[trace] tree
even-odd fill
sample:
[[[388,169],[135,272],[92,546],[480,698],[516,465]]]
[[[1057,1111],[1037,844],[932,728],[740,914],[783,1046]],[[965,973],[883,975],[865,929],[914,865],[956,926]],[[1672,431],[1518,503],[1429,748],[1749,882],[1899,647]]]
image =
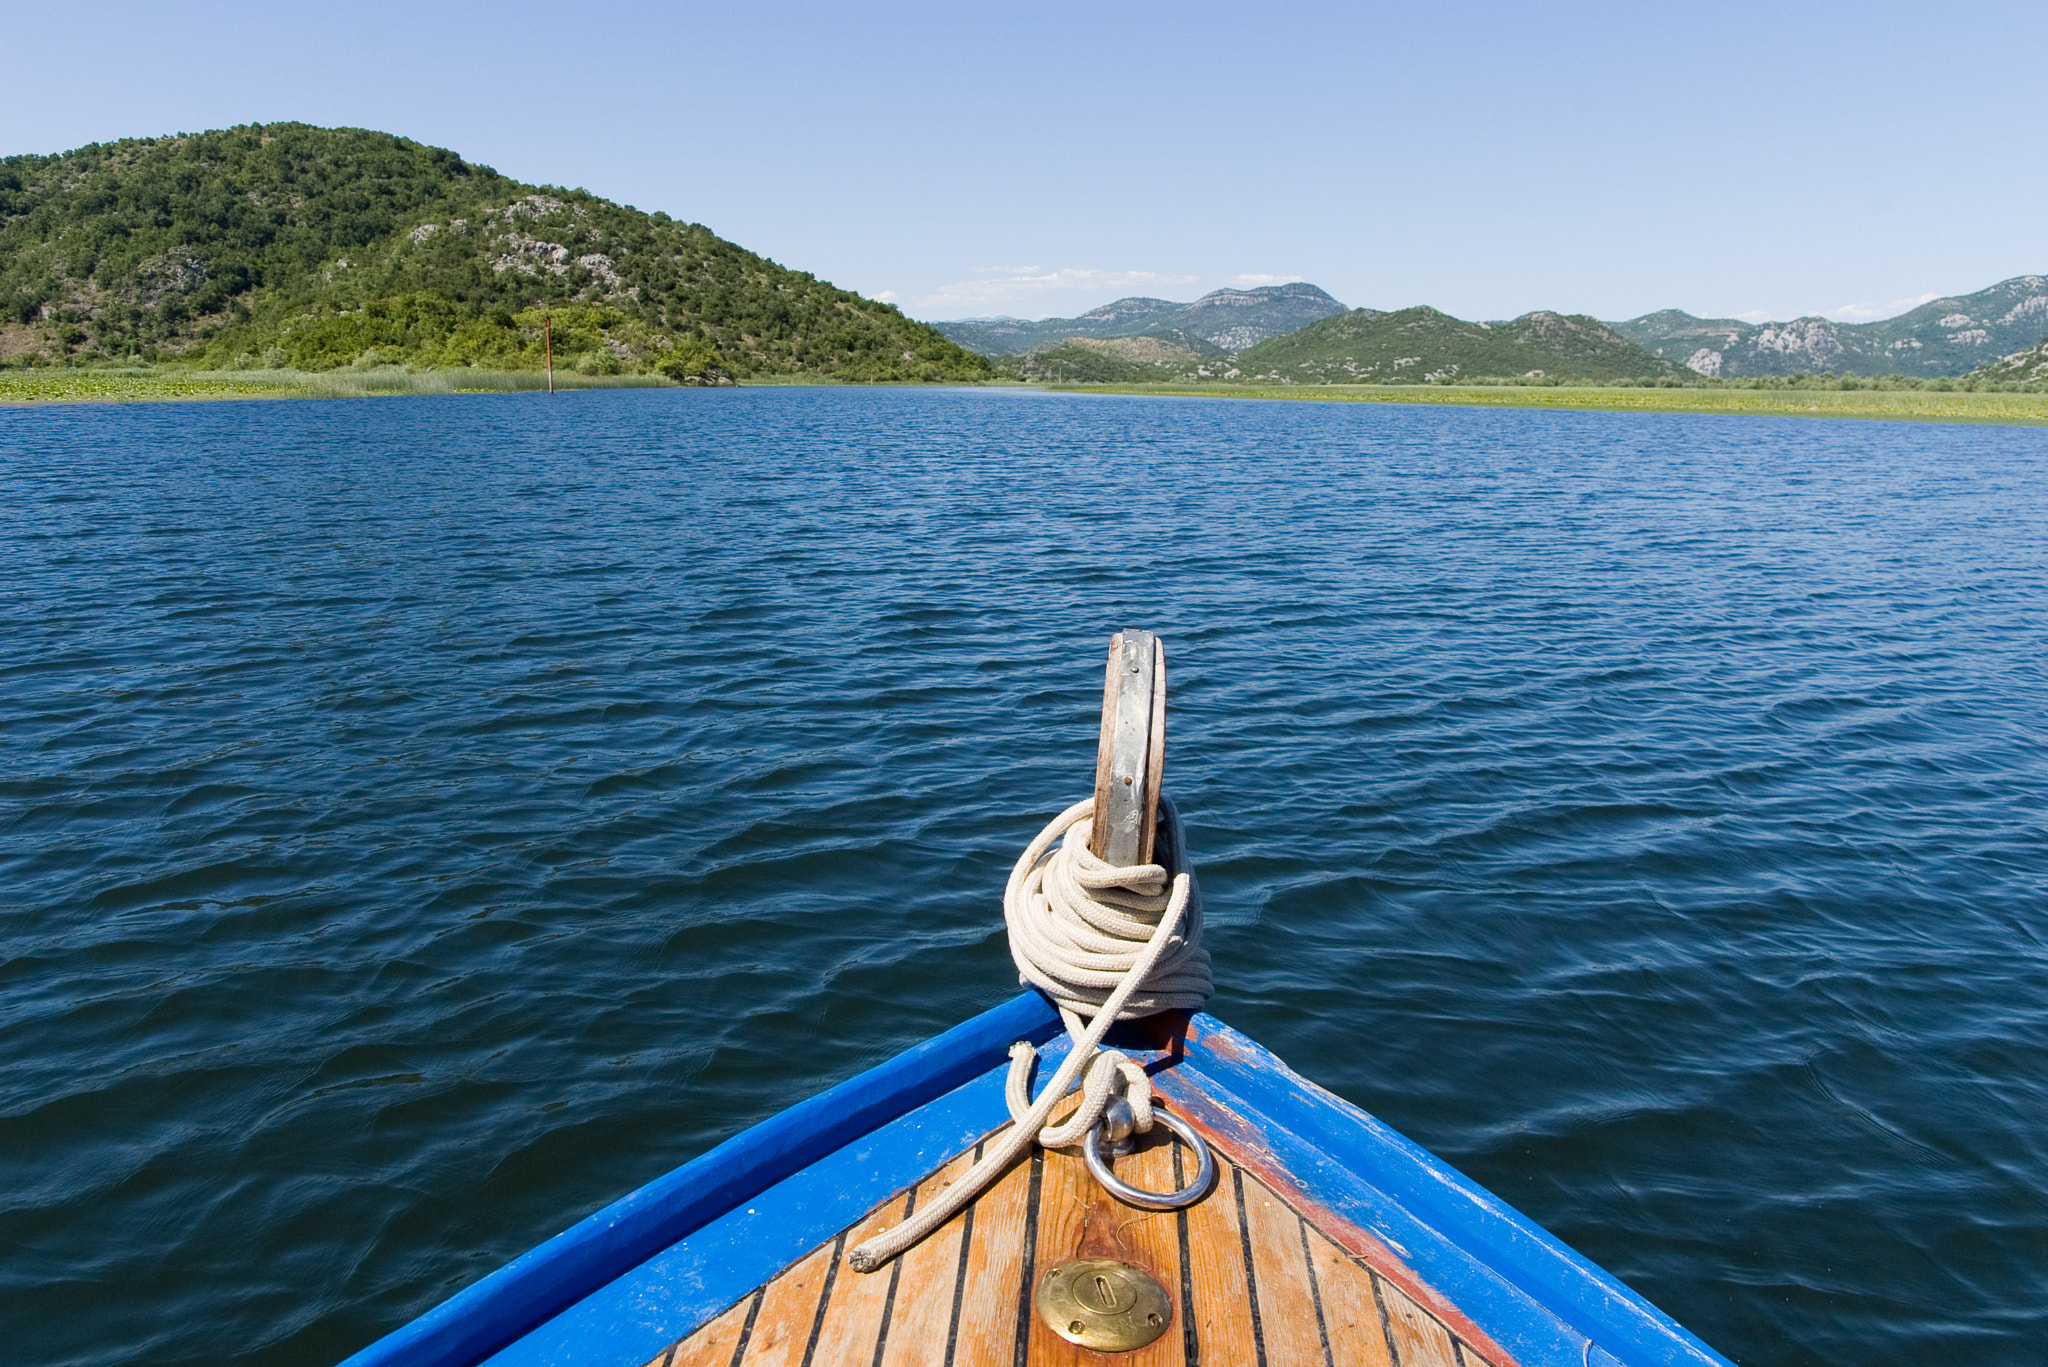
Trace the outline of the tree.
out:
[[[657,363],[657,371],[682,385],[730,385],[734,382],[731,373],[718,349],[706,340],[694,337],[680,340],[670,352]]]

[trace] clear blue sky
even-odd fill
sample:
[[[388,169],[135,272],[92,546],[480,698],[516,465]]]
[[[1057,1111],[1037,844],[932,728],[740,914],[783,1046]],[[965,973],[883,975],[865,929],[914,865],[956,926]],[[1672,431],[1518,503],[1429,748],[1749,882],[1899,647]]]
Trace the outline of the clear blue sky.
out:
[[[568,185],[703,223],[744,246],[927,318],[1072,313],[1130,292],[1186,299],[1222,285],[1307,278],[1354,307],[1430,303],[1465,317],[1500,318],[1543,307],[1620,318],[1671,305],[1704,315],[1873,317],[2048,266],[2048,3],[1747,3],[1510,5],[892,4],[111,4],[79,8],[6,0],[0,7],[0,150],[52,152],[96,140],[286,119],[376,127],[449,148],[522,180]]]

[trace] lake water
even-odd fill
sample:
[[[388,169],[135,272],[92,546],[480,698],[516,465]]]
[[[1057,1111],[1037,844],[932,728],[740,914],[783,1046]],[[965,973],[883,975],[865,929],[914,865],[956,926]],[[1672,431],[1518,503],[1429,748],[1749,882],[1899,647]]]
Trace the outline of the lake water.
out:
[[[1172,677],[1169,773],[1210,907],[1220,1015],[1498,1192],[1743,1363],[2040,1363],[2048,1300],[2048,430],[955,392],[750,389],[9,410],[0,415],[0,1333],[9,1364],[329,1364],[597,1207],[745,1126],[1015,992],[1000,926],[999,889],[1021,844],[1090,783],[1106,636],[1127,623],[1165,635]]]

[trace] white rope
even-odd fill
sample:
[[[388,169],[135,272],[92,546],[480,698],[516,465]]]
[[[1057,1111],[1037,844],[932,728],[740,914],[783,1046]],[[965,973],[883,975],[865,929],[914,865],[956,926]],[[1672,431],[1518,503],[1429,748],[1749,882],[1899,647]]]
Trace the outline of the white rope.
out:
[[[1095,807],[1091,798],[1056,816],[1021,854],[1005,888],[1004,907],[1012,955],[1022,979],[1053,999],[1074,1045],[1036,1101],[1029,1094],[1038,1051],[1025,1040],[1013,1045],[1005,1098],[1014,1122],[939,1198],[896,1227],[858,1245],[848,1257],[856,1271],[871,1272],[921,1240],[978,1195],[1035,1141],[1050,1148],[1077,1143],[1093,1128],[1120,1082],[1140,1133],[1152,1126],[1150,1082],[1141,1067],[1116,1050],[1097,1051],[1113,1022],[1204,1004],[1212,988],[1207,951],[1202,947],[1200,896],[1186,862],[1178,814],[1165,796],[1160,797],[1159,838],[1167,862],[1121,867],[1106,864],[1086,848]],[[1079,1079],[1082,1103],[1065,1123],[1046,1125],[1050,1112]]]

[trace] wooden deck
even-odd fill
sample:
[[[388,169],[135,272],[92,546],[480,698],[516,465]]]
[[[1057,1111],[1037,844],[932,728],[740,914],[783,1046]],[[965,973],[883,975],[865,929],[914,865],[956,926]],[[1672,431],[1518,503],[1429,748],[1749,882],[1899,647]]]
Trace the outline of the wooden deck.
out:
[[[1511,1362],[1373,1240],[1325,1215],[1318,1223],[1214,1141],[1219,1177],[1207,1198],[1181,1212],[1145,1212],[1118,1203],[1098,1188],[1076,1152],[1040,1152],[1019,1164],[927,1240],[879,1272],[863,1275],[845,1265],[845,1251],[934,1197],[979,1151],[962,1154],[913,1189],[888,1201],[646,1364],[652,1367],[1036,1367],[1040,1364],[1127,1364],[1136,1367],[1512,1367]],[[1051,1267],[1077,1257],[1117,1259],[1147,1269],[1169,1293],[1174,1314],[1161,1338],[1126,1354],[1094,1352],[1059,1338],[1033,1312],[1033,1288]],[[1184,1152],[1161,1131],[1116,1166],[1124,1180],[1155,1190],[1178,1189]]]

